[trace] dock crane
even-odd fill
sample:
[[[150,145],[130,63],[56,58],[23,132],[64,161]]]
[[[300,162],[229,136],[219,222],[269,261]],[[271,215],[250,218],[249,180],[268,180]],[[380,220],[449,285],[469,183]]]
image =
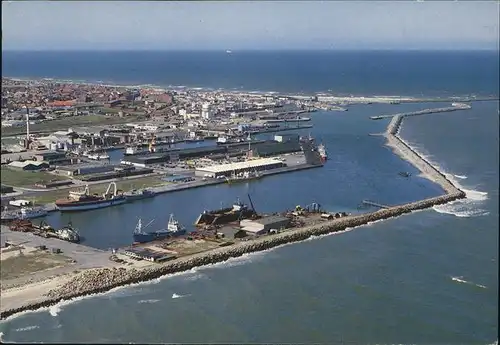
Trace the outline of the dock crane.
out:
[[[248,196],[248,198],[253,211],[254,211],[255,214],[256,212],[256,211],[254,207],[254,205],[251,198],[249,193],[247,194]]]

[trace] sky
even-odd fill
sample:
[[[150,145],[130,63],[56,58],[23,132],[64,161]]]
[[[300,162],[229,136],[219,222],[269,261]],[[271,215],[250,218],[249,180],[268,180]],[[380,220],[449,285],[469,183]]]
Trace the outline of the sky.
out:
[[[498,49],[499,33],[499,1],[420,1],[374,1],[353,1],[235,2],[182,2],[112,1],[108,2],[60,1],[2,1],[2,50],[212,50],[349,49]]]

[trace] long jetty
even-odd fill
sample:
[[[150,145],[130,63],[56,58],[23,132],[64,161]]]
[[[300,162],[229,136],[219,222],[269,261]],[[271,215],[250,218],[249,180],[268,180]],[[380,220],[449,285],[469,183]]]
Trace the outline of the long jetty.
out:
[[[387,139],[387,145],[393,148],[396,153],[411,163],[444,189],[445,194],[443,195],[405,204],[388,207],[377,211],[333,220],[251,240],[180,258],[161,264],[140,269],[112,268],[104,268],[85,271],[77,275],[70,281],[57,288],[51,290],[46,293],[47,298],[43,301],[24,305],[18,308],[2,311],[0,315],[1,319],[26,310],[34,310],[54,305],[62,301],[105,292],[118,287],[152,280],[167,275],[186,271],[192,268],[220,262],[249,253],[262,251],[290,243],[302,241],[312,236],[318,236],[337,232],[367,224],[380,220],[388,219],[453,201],[458,199],[465,198],[465,193],[453,185],[445,176],[419,155],[397,135],[404,117],[400,114],[394,116],[384,135]]]
[[[371,116],[370,118],[374,120],[376,120],[395,117],[396,116],[401,116],[405,117],[410,116],[415,116],[435,113],[448,112],[456,111],[461,110],[466,110],[471,108],[471,106],[467,104],[460,103],[450,107],[437,108],[425,109],[420,111],[401,113],[387,115]]]

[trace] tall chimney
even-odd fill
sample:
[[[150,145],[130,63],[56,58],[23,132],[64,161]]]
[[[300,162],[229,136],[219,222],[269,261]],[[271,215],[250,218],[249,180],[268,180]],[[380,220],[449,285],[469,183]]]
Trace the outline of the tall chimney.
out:
[[[27,105],[26,108],[26,133],[27,131],[26,138],[28,142],[29,140],[29,133],[30,135],[29,130],[29,109]]]

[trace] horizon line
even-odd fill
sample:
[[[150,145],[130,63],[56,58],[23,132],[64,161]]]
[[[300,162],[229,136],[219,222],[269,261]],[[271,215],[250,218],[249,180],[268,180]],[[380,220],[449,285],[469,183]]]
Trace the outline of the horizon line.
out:
[[[247,48],[243,49],[225,48],[190,49],[186,48],[172,49],[154,49],[150,48],[140,49],[122,49],[112,48],[108,49],[100,48],[90,48],[48,49],[8,49],[2,48],[2,52],[215,52],[230,53],[241,52],[324,52],[341,51],[348,52],[367,51],[376,52],[381,51],[385,52],[390,51],[396,52],[415,51],[427,52],[434,51],[457,51],[466,52],[483,51],[498,52],[500,51],[500,47],[495,47],[455,48],[452,47],[448,48],[383,48],[315,48],[311,49],[307,48],[287,48],[283,49],[261,48]]]

